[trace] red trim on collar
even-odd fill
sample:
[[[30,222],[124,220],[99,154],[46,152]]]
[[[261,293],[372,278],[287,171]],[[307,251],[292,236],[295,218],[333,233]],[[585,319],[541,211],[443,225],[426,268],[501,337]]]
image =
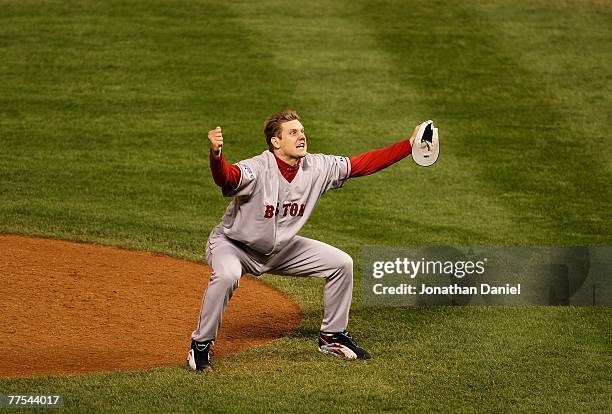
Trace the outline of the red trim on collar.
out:
[[[301,158],[297,164],[293,166],[285,162],[279,158],[274,154],[279,169],[282,175],[288,182],[292,182],[300,168],[301,164]]]

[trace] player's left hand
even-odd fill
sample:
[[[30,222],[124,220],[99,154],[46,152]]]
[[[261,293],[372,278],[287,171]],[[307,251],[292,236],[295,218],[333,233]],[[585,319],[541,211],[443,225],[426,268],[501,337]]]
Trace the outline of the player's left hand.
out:
[[[413,145],[413,143],[418,133],[419,129],[422,124],[418,124],[420,125],[415,126],[415,128],[413,132],[411,137],[410,138],[410,143],[412,147]]]

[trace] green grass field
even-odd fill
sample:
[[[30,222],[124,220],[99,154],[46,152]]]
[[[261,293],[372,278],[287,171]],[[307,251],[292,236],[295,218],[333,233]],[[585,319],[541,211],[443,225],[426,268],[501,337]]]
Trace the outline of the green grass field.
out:
[[[66,411],[215,412],[448,412],[612,412],[612,308],[367,308],[360,304],[360,257],[362,245],[611,245],[612,237],[612,163],[611,120],[612,5],[607,1],[355,1],[329,2],[23,1],[0,1],[0,232],[94,242],[202,260],[205,239],[227,206],[209,173],[207,130],[223,126],[226,156],[232,163],[265,150],[261,126],[266,115],[289,106],[298,110],[306,127],[310,151],[352,156],[408,136],[416,124],[431,117],[441,129],[442,156],[434,168],[422,169],[408,159],[374,176],[352,180],[341,190],[326,194],[302,234],[336,245],[355,257],[356,288],[349,330],[374,357],[366,363],[351,363],[327,358],[316,351],[316,337],[322,313],[321,281],[267,276],[263,279],[289,293],[304,311],[303,326],[286,338],[216,362],[216,372],[197,377],[183,365],[141,372],[0,380],[0,393],[58,392],[64,395]],[[432,218],[424,223],[419,213],[425,209]]]

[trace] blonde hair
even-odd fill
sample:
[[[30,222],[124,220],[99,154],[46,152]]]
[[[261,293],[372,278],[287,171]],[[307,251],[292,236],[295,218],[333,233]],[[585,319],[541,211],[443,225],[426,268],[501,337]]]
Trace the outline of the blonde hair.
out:
[[[264,124],[264,133],[268,147],[272,150],[271,138],[275,136],[280,137],[281,136],[282,128],[283,123],[295,120],[300,120],[299,116],[296,111],[291,109],[288,109],[283,111],[276,113],[272,115],[267,118]]]

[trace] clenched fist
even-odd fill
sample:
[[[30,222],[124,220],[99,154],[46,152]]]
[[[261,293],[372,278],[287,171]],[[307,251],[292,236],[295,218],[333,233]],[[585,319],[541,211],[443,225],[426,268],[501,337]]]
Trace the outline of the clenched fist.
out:
[[[210,147],[212,151],[215,158],[219,158],[220,157],[223,144],[223,139],[221,127],[217,126],[215,129],[208,132],[208,138],[210,142]]]

